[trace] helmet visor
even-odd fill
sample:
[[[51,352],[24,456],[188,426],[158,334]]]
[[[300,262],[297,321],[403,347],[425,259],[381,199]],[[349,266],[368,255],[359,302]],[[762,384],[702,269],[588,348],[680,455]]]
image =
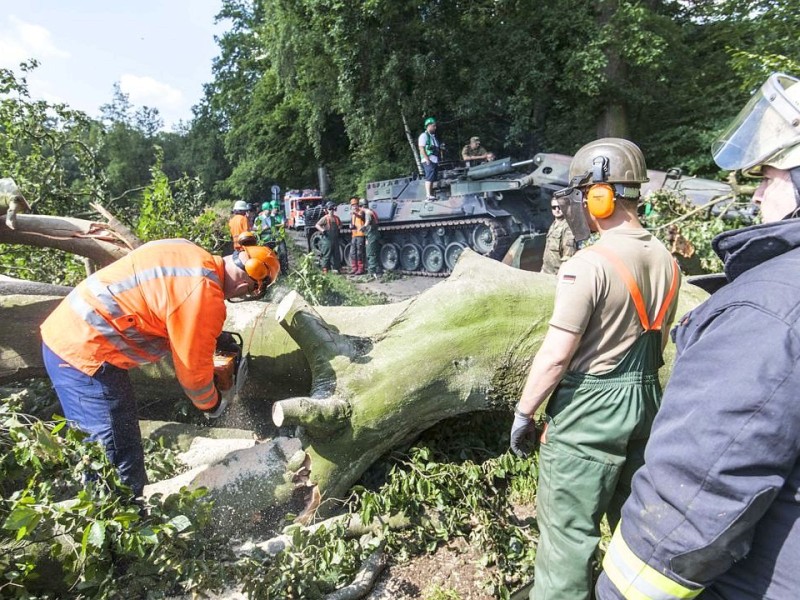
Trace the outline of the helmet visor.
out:
[[[561,209],[565,219],[575,239],[576,243],[580,244],[589,238],[591,234],[584,207],[583,194],[580,188],[573,186],[556,191],[553,196],[553,200],[558,204]]]
[[[764,162],[778,152],[790,146],[800,143],[800,87],[797,79],[777,72],[770,77],[720,136],[712,144],[712,157],[719,167],[726,170],[749,169]]]

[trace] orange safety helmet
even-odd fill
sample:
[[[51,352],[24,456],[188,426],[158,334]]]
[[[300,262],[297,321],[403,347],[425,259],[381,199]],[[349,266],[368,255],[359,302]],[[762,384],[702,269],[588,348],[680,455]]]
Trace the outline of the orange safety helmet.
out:
[[[280,263],[278,258],[274,251],[269,248],[262,246],[243,246],[242,250],[233,254],[233,260],[234,264],[246,272],[248,276],[255,280],[259,283],[259,288],[264,290],[273,283],[275,282],[280,272]],[[241,255],[244,255],[244,262]]]

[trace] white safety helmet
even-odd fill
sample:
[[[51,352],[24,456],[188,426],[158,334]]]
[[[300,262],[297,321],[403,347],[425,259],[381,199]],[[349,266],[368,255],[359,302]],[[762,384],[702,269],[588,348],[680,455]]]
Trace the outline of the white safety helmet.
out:
[[[250,207],[250,205],[246,202],[242,200],[238,200],[234,202],[233,210],[236,211],[248,211]]]
[[[762,166],[771,166],[778,169],[787,170],[800,166],[800,79],[781,73],[774,73],[752,97],[743,109],[718,138],[712,144],[712,155],[717,165],[723,169],[732,170],[740,169],[747,175],[759,176]]]

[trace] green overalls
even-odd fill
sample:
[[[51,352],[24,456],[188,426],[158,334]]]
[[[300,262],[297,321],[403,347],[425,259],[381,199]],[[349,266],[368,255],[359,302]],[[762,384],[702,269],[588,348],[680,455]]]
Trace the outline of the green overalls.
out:
[[[380,261],[379,257],[380,249],[380,235],[378,227],[378,221],[376,213],[370,209],[366,209],[371,211],[370,222],[364,229],[366,236],[366,253],[368,272],[376,275],[380,273]]]
[[[321,265],[324,270],[331,269],[338,271],[339,267],[338,240],[340,223],[338,217],[330,213],[325,216],[325,230],[320,239]]]
[[[613,532],[619,519],[621,508],[629,494],[632,475],[644,462],[644,450],[662,395],[657,371],[663,365],[661,325],[675,295],[679,278],[677,264],[673,264],[672,283],[655,321],[651,325],[637,284],[623,263],[606,247],[591,246],[608,259],[625,282],[634,301],[644,331],[612,371],[601,375],[567,372],[548,402],[546,425],[540,444],[537,502],[537,520],[540,532],[535,565],[535,579],[530,598],[534,600],[587,600],[592,597],[592,573],[595,554],[600,538],[600,520],[605,513]]]

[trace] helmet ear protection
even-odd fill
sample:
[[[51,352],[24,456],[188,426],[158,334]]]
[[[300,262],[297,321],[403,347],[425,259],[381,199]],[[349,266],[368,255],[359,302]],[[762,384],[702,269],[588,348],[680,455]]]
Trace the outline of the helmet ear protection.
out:
[[[593,184],[588,190],[585,196],[587,207],[591,215],[596,218],[603,219],[610,217],[614,210],[615,206],[615,192],[614,187],[604,182],[607,180],[609,162],[607,157],[603,156],[596,156],[592,162],[591,176]]]
[[[609,217],[613,214],[615,206],[615,190],[610,184],[603,183],[592,185],[587,191],[585,197],[588,210],[593,217],[600,219],[604,219]]]
[[[251,258],[247,253],[247,251],[244,247],[240,252],[233,253],[233,261],[235,265],[245,271],[249,277],[259,282],[259,287],[263,286],[264,289],[270,285],[271,281],[269,274],[269,269],[265,263],[255,258]],[[245,255],[246,261],[242,262],[241,255]]]

